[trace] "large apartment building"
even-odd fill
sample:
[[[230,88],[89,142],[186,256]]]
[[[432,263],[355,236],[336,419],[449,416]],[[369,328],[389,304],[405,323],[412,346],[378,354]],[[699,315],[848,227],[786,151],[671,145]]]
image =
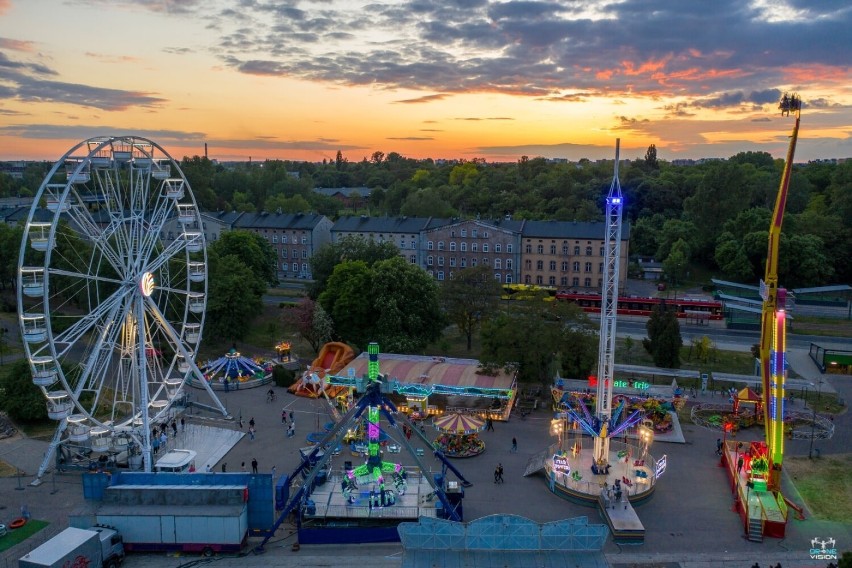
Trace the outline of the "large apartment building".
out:
[[[344,216],[336,221],[331,229],[332,241],[336,243],[346,236],[357,236],[377,242],[392,242],[400,251],[400,256],[412,264],[421,264],[420,254],[421,250],[420,244],[423,232],[433,227],[440,226],[451,221],[429,217],[381,217],[359,216]]]
[[[598,222],[524,221],[521,230],[522,262],[520,277],[521,283],[556,287],[560,289],[601,289],[603,278],[605,250],[605,223]],[[622,229],[620,248],[619,285],[623,288],[627,274],[629,232],[629,224],[625,223]]]
[[[323,215],[308,213],[283,214],[260,212],[262,213],[244,213],[236,219],[233,228],[254,232],[267,240],[275,251],[278,259],[277,267],[279,279],[290,278],[312,279],[310,259],[323,244],[330,242],[332,221]]]
[[[490,222],[478,220],[455,220],[424,231],[421,240],[420,266],[438,280],[452,279],[455,272],[467,268],[485,265],[491,267],[494,273],[494,278],[503,283],[517,282],[517,273],[520,257],[520,230],[521,223],[509,220],[496,222]]]

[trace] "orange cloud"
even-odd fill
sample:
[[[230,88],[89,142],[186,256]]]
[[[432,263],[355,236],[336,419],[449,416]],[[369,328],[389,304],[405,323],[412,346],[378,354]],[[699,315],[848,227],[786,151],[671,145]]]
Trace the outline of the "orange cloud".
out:
[[[624,70],[624,74],[629,76],[646,74],[661,70],[665,67],[670,58],[668,57],[658,60],[650,60],[641,64],[637,68],[632,61],[622,61],[621,63]]]
[[[0,38],[0,47],[21,52],[35,52],[35,46],[34,42],[28,41],[5,38]],[[3,11],[2,0],[0,0],[0,15]]]
[[[11,0],[0,0],[0,14],[4,14],[11,6]]]
[[[785,79],[792,84],[811,84],[848,86],[850,82],[850,72],[849,67],[841,67],[818,64],[805,65],[786,67],[782,69]]]

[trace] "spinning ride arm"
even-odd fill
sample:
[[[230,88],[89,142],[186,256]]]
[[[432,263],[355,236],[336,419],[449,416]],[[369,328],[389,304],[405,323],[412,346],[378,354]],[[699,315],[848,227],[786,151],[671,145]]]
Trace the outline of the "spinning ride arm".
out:
[[[764,280],[761,287],[763,301],[761,325],[760,357],[764,404],[763,408],[766,440],[769,451],[770,464],[768,486],[771,491],[780,491],[781,471],[784,447],[785,319],[785,303],[786,291],[778,288],[778,259],[781,230],[786,204],[800,122],[801,100],[797,95],[789,95],[785,93],[779,106],[783,115],[795,114],[795,122],[790,141],[769,231],[768,248]]]

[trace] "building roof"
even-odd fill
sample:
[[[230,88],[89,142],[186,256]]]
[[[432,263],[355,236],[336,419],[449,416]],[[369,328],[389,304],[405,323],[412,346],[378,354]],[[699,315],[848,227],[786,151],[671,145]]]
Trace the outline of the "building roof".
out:
[[[0,209],[0,220],[7,224],[16,225],[27,220],[30,211],[30,207],[16,207],[10,208]],[[37,208],[33,217],[33,221],[40,222],[52,222],[54,214],[45,208]]]
[[[325,216],[313,213],[294,213],[283,214],[262,212],[260,213],[243,213],[234,223],[232,227],[240,229],[276,229],[313,230]]]
[[[501,367],[495,376],[480,374],[480,363],[476,360],[412,355],[390,354],[379,354],[380,372],[391,379],[395,379],[404,384],[417,384],[429,386],[440,385],[448,387],[468,387],[509,390],[514,386],[514,375],[505,372]],[[362,353],[347,365],[339,374],[346,375],[353,369],[355,376],[368,375],[368,353]]]
[[[398,233],[415,234],[428,229],[448,224],[450,220],[430,217],[408,217],[404,216],[394,217],[347,216],[338,219],[332,227],[331,232],[361,232],[384,233]]]
[[[523,223],[522,232],[522,238],[563,238],[586,239],[601,239],[606,237],[606,224],[602,222],[553,221],[538,221],[528,220]],[[630,226],[628,222],[624,222],[622,226],[621,240],[629,240],[630,232]]]
[[[233,227],[236,222],[244,213],[237,211],[232,211],[228,212],[222,211],[213,212],[205,211],[201,211],[200,213],[202,217],[213,220],[219,223]]]
[[[345,187],[343,188],[315,188],[311,191],[330,197],[339,194],[349,198],[353,193],[357,193],[360,197],[369,197],[371,193],[371,189],[367,187]]]

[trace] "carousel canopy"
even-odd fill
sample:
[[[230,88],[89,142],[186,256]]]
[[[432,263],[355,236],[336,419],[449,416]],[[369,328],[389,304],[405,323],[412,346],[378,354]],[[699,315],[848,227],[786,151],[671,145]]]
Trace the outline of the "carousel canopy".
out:
[[[452,413],[433,419],[433,426],[438,430],[445,433],[456,435],[466,435],[482,431],[486,423],[477,417],[458,413]]]
[[[202,369],[205,375],[210,379],[217,378],[222,379],[226,376],[230,379],[234,379],[241,376],[244,377],[258,375],[265,375],[267,371],[262,367],[249,358],[241,356],[238,351],[231,349],[226,355],[208,364]]]

